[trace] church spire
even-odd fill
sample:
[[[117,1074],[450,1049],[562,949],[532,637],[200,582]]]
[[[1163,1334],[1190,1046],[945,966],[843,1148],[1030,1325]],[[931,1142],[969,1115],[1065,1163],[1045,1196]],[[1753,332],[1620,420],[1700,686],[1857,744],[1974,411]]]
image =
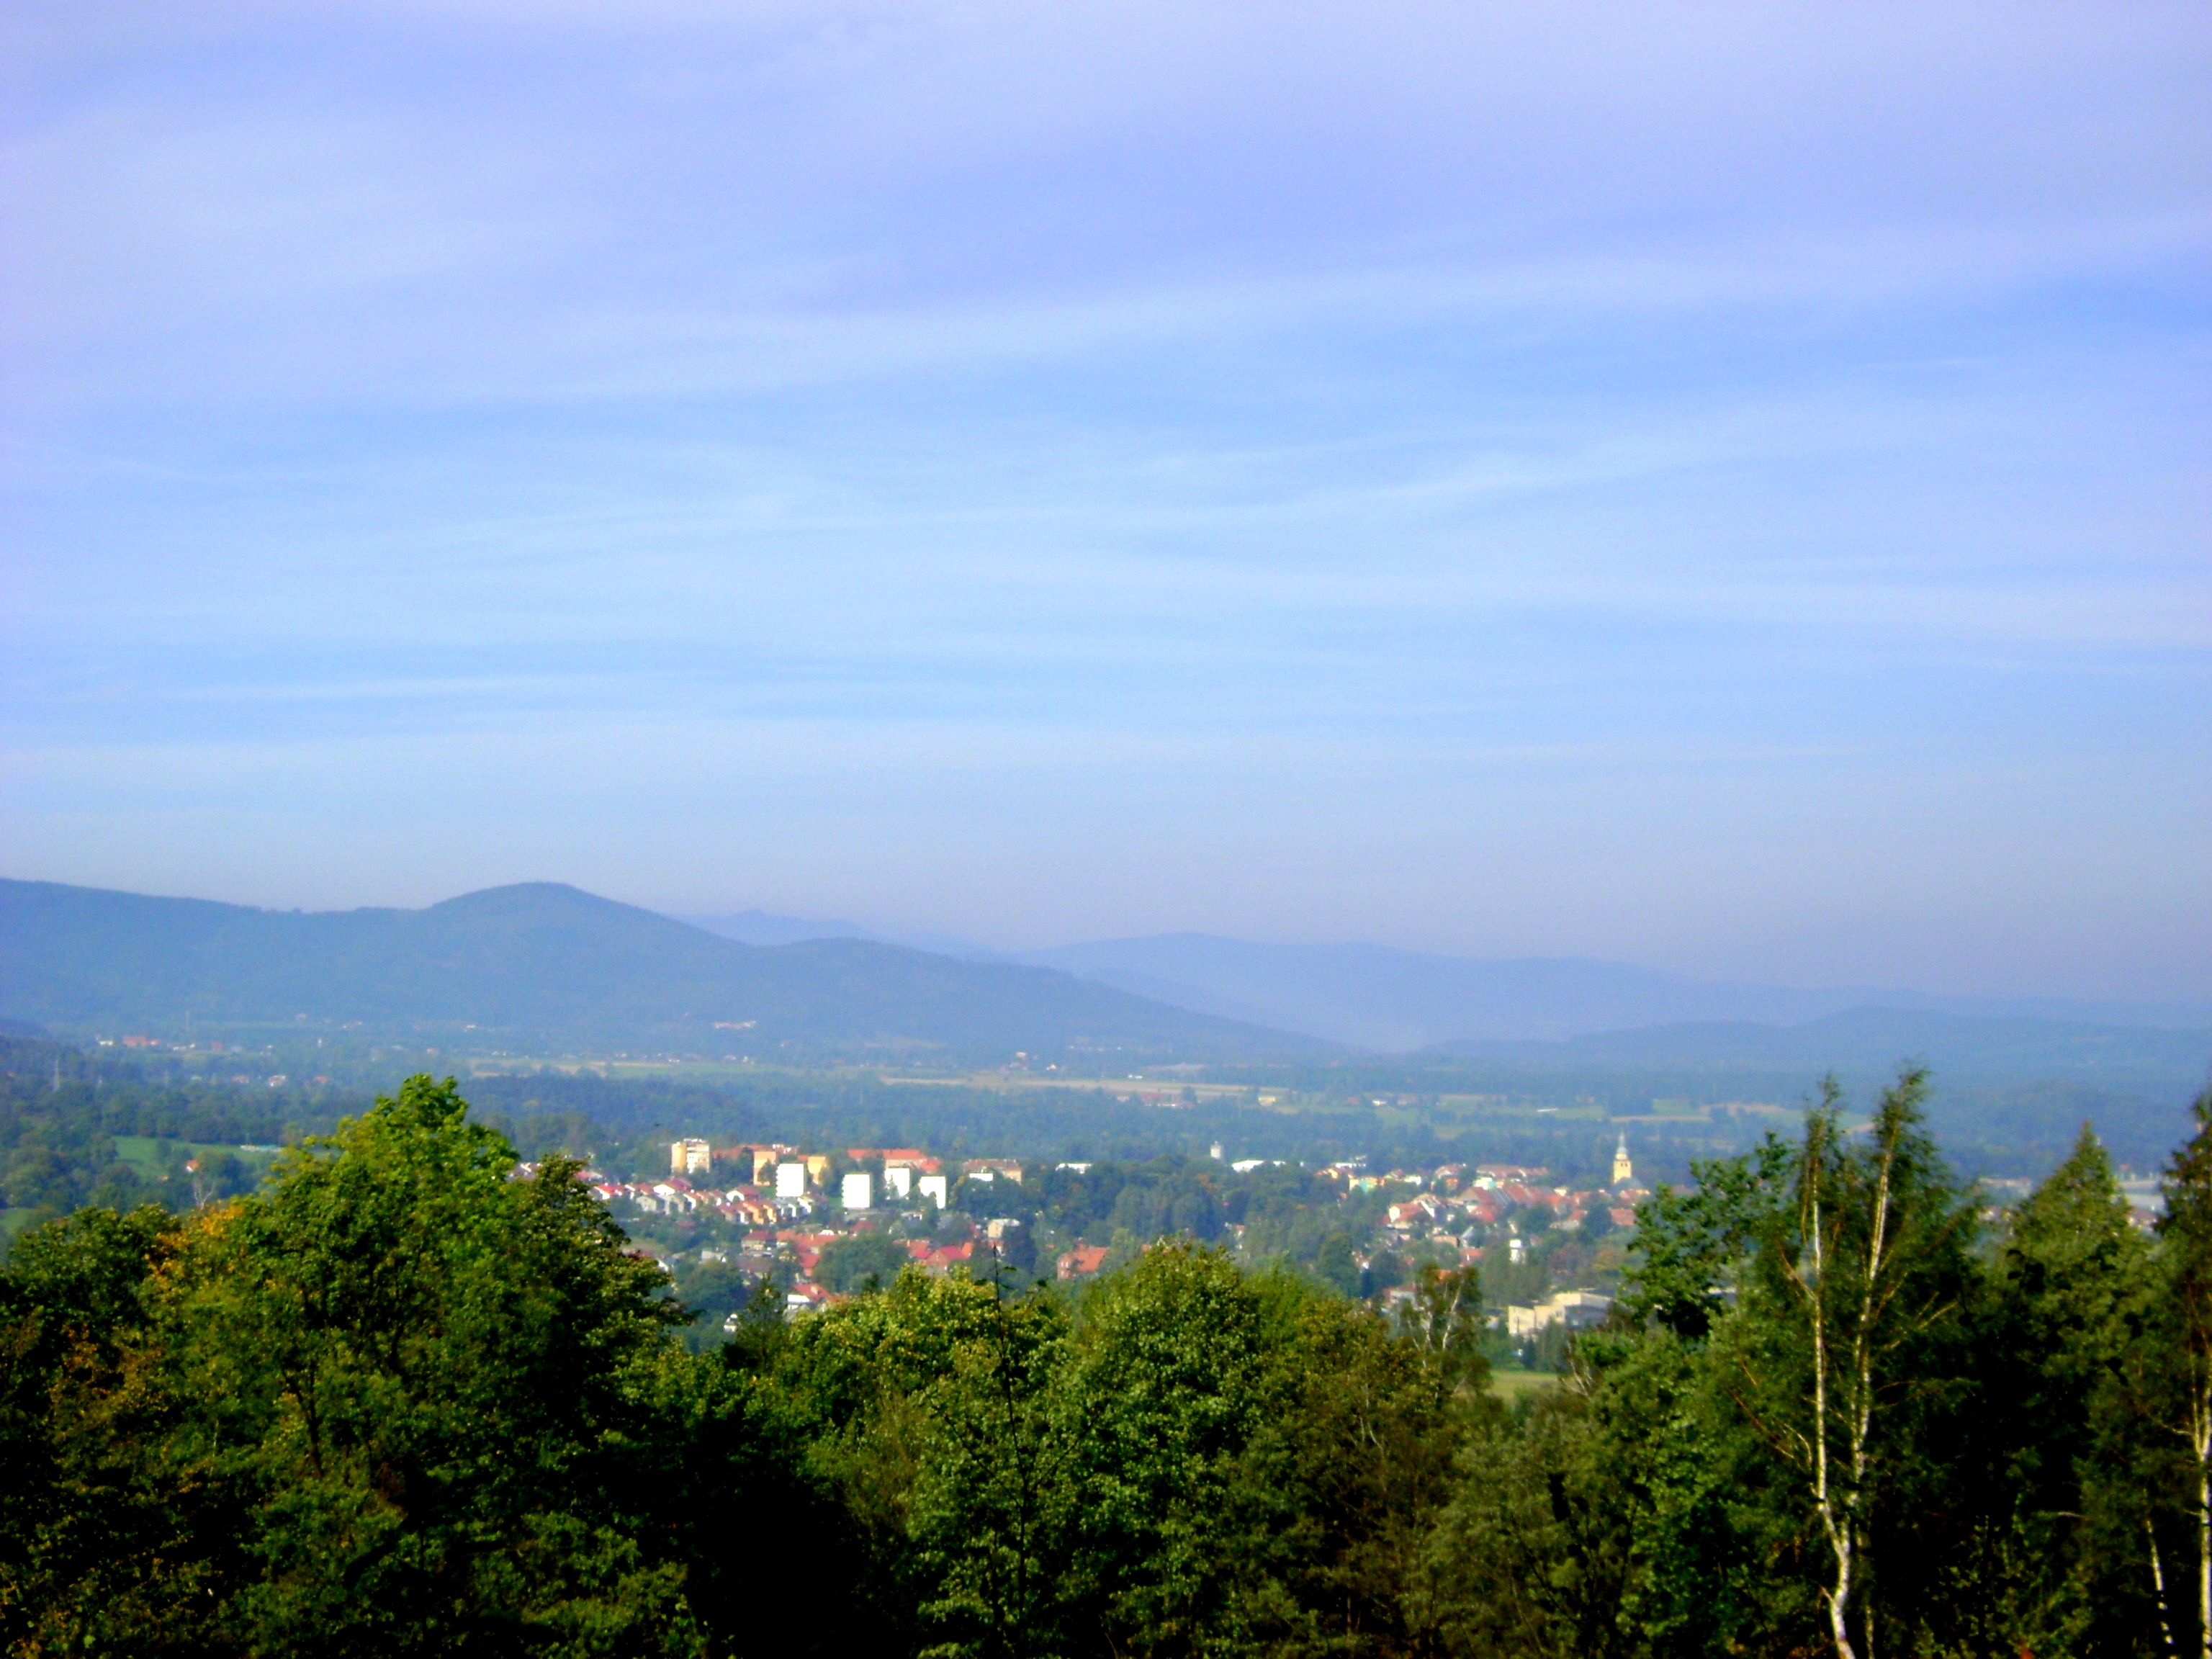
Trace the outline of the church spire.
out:
[[[1633,1169],[1626,1143],[1625,1128],[1620,1134],[1613,1162],[1612,1185],[1620,1186],[1631,1182],[1633,1177]]]

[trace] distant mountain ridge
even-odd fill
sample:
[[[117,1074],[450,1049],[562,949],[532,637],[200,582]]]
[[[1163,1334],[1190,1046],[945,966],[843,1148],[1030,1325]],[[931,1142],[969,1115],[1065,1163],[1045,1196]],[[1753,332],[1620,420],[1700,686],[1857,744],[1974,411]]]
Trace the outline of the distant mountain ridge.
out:
[[[300,913],[30,882],[0,881],[0,1016],[58,1028],[178,1024],[188,1013],[209,1022],[315,1021],[478,1030],[478,1042],[497,1039],[776,1052],[779,1047],[993,1054],[1087,1050],[1216,1059],[1322,1054],[1326,1044],[1152,1002],[1038,966],[973,963],[857,938],[755,947],[560,884],[522,884],[465,895],[425,908]]]
[[[1629,964],[1571,958],[1486,960],[1443,957],[1365,944],[1313,945],[1259,944],[1194,933],[1075,945],[1024,953],[1018,958],[1181,1006],[1308,1034],[1352,1046],[1401,1053],[1469,1042],[1567,1040],[1599,1034],[1717,1023],[1789,1028],[1870,1007],[1978,1018],[2050,1020],[2081,1024],[2191,1029],[2212,1027],[2212,1006],[2105,1005],[1984,995],[1945,995],[1866,987],[1808,989],[1692,980]]]
[[[1902,1060],[1928,1061],[1948,1084],[1975,1079],[2064,1079],[2106,1087],[2171,1092],[2182,1099],[2203,1084],[2212,1066],[2212,1030],[2129,1027],[2033,1018],[2000,1018],[1921,1010],[1857,1008],[1784,1027],[1742,1022],[1698,1022],[1584,1035],[1555,1042],[1474,1041],[1440,1044],[1423,1053],[1455,1060],[1487,1061],[1518,1069],[1570,1069],[1601,1066],[1684,1072],[1843,1073],[1863,1080],[1890,1073]]]
[[[1662,1071],[1885,1074],[1905,1057],[1927,1059],[1948,1077],[2065,1079],[2104,1086],[2193,1092],[2212,1064],[2212,1006],[2106,1004],[1858,987],[1809,989],[1696,980],[1629,964],[1576,958],[1477,959],[1449,957],[1370,945],[1272,945],[1187,933],[1074,945],[1004,957],[961,940],[945,941],[952,954],[1053,967],[1137,996],[1247,1024],[1306,1034],[1358,1049],[1541,1071],[1598,1066]],[[856,924],[812,922],[752,912],[716,922],[759,937],[815,936],[829,927],[866,937]]]
[[[752,908],[737,912],[715,915],[678,915],[672,918],[714,934],[749,945],[775,945],[829,939],[863,939],[975,962],[1012,963],[1020,958],[956,936],[913,931],[871,929],[843,920],[799,918]]]
[[[1280,945],[1185,933],[1086,942],[1025,951],[1002,951],[953,936],[875,930],[846,921],[801,919],[757,910],[681,919],[724,936],[760,945],[827,938],[872,939],[969,960],[1045,966],[1170,1006],[1381,1052],[1406,1054],[1461,1042],[1552,1041],[1679,1025],[1735,1023],[1786,1028],[1869,1008],[2002,1020],[2046,1020],[2071,1024],[2174,1030],[2212,1030],[2212,1003],[2135,1004],[1983,994],[1942,994],[1871,986],[1806,988],[1698,979],[1596,958],[1462,958],[1368,944]]]
[[[876,939],[879,936],[853,923],[835,920],[813,920],[775,915],[756,908],[721,915],[673,915],[672,919],[723,938],[753,945],[771,946],[828,939]]]
[[[525,884],[465,895],[425,908],[301,914],[38,883],[0,881],[0,1022],[75,1030],[176,1030],[188,1015],[204,1023],[356,1022],[488,1048],[748,1053],[758,1057],[925,1054],[1004,1059],[1016,1052],[1215,1061],[1322,1059],[1358,1049],[1536,1069],[1568,1066],[1790,1070],[1883,1069],[1911,1054],[1954,1073],[2070,1078],[2166,1091],[2201,1083],[2212,1051],[2212,1018],[2179,1030],[2002,1011],[2002,1000],[1702,983],[1611,963],[1573,961],[1472,962],[1367,945],[1264,945],[1189,933],[1067,947],[1014,961],[935,953],[862,936],[821,937],[824,924],[750,913],[715,921],[788,942],[750,944],[556,884]],[[1868,1006],[1885,995],[1921,1006]]]

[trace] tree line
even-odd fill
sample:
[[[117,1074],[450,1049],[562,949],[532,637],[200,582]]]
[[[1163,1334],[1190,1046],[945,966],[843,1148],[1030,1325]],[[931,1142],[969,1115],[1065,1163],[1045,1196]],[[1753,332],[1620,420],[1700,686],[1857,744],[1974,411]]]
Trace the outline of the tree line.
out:
[[[1510,1406],[1489,1389],[1474,1273],[1426,1269],[1411,1301],[1388,1312],[1287,1273],[1243,1269],[1195,1239],[1168,1237],[1083,1292],[913,1273],[794,1322],[757,1299],[726,1341],[696,1352],[678,1338],[692,1316],[557,1157],[520,1172],[513,1144],[428,1077],[285,1156],[262,1190],[189,1212],[94,1206],[24,1234],[0,1278],[0,1635],[15,1655],[684,1654],[1566,1656],[2206,1655],[2212,1606],[2212,1091],[2169,1167],[2158,1229],[2137,1231],[2092,1136],[2013,1213],[1995,1215],[1945,1167],[1921,1120],[1925,1078],[1907,1072],[1856,1127],[1831,1090],[1794,1138],[1700,1166],[1696,1184],[1644,1206],[1633,1270],[1612,1323],[1577,1339],[1561,1382]]]

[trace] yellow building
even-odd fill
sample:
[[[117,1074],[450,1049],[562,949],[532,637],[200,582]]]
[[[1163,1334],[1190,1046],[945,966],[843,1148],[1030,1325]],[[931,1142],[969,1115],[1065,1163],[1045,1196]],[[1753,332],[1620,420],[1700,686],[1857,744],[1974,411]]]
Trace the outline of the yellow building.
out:
[[[681,1175],[706,1174],[711,1170],[711,1152],[709,1143],[703,1139],[685,1139],[671,1144],[671,1170],[672,1174]]]

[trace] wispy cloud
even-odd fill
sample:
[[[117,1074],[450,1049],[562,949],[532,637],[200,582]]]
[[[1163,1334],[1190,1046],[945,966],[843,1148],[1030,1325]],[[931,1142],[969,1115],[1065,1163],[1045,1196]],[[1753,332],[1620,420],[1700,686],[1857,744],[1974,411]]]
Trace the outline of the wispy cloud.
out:
[[[2212,699],[2212,564],[2204,558],[2212,42],[2185,5],[1519,6],[515,3],[31,3],[0,19],[0,349],[6,370],[0,853],[20,872],[313,903],[552,872],[694,910],[757,902],[1025,939],[1150,924],[1644,955],[1749,972],[1727,951],[1820,951],[1792,978],[1910,978],[1934,958],[1959,982],[2212,994],[2212,957],[2160,916],[2204,915]]]

